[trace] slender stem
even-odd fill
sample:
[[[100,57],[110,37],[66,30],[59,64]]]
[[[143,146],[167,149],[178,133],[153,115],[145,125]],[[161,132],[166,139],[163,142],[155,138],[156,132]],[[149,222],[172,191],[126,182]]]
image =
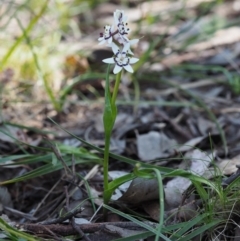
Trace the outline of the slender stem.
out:
[[[117,95],[121,79],[121,77],[122,71],[120,71],[116,76],[116,81],[114,87],[113,93],[111,101],[112,105],[115,105]]]
[[[103,168],[104,178],[104,191],[107,190],[108,190],[108,177],[109,159],[109,155],[110,143],[112,131],[114,124],[116,116],[117,111],[116,110],[116,104],[115,104],[118,91],[121,79],[121,72],[123,71],[121,71],[116,75],[116,79],[113,92],[111,99],[111,104],[112,114],[111,114],[113,118],[112,121],[110,129],[109,128],[107,132],[105,129],[105,139],[104,158]],[[103,196],[104,202],[104,204],[108,204],[109,198],[108,196],[104,194]],[[103,211],[104,218],[106,221],[107,213],[107,209],[104,208]]]
[[[109,155],[110,143],[111,133],[107,134],[106,132],[105,135],[105,140],[104,157],[103,169],[104,177],[104,191],[107,190],[108,190],[108,177],[109,159]],[[103,217],[106,222],[107,219],[107,209],[105,208],[103,208]],[[106,196],[104,192],[103,199],[104,204],[108,204],[108,200],[109,202],[107,195]]]
[[[111,133],[107,134],[106,132],[105,135],[105,139],[104,156],[103,170],[104,174],[104,190],[107,190],[108,188],[108,171],[109,159],[109,155],[110,143]],[[104,203],[106,203],[105,200],[104,198]],[[104,196],[105,198],[105,195]]]

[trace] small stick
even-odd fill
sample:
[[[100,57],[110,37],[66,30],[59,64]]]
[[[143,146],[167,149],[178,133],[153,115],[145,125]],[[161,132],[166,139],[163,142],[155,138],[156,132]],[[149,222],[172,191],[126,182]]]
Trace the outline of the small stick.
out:
[[[236,166],[238,169],[237,171],[225,180],[222,181],[222,187],[225,188],[229,185],[235,180],[239,177],[240,177],[240,165],[236,165]]]
[[[91,241],[85,234],[81,229],[80,227],[76,225],[75,221],[73,216],[68,220],[71,222],[72,226],[78,233],[79,234],[80,234],[83,239],[87,241]],[[70,195],[69,197],[67,186],[65,186],[66,202],[66,208],[69,213],[70,210],[69,205],[69,201]]]
[[[71,212],[68,212],[65,216],[54,219],[41,222],[38,224],[46,225],[55,224],[59,223],[57,224],[64,222],[66,220],[70,219],[70,218],[75,216],[77,214],[83,211],[83,208],[81,207],[79,208],[78,208],[75,210]]]
[[[94,233],[103,229],[107,227],[107,225],[111,225],[122,228],[133,230],[137,230],[142,231],[146,230],[146,229],[132,222],[107,222],[103,223],[96,223],[80,224],[76,224],[83,232],[88,233]],[[52,225],[47,225],[47,228],[53,232],[59,235],[66,236],[77,234],[78,234],[77,230],[73,227],[69,225],[61,224],[50,224]],[[45,229],[45,225],[39,224],[30,224],[27,223],[23,224],[16,224],[17,228],[21,228],[25,231],[30,232],[36,234],[49,234]],[[156,228],[158,224],[157,223],[149,222],[143,222],[154,228]]]
[[[41,201],[38,205],[33,214],[33,216],[34,216],[45,201],[52,192],[57,186],[60,182],[61,180],[60,178],[48,192]]]
[[[58,151],[57,147],[51,144],[51,148],[54,153],[59,161],[61,161],[62,164],[65,170],[65,171],[66,176],[70,176],[68,175],[72,176],[73,174],[71,170],[66,164],[61,155],[59,149]]]

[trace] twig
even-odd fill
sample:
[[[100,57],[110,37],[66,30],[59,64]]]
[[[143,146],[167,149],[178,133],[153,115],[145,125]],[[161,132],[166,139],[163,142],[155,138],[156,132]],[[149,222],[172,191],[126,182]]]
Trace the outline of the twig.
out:
[[[85,181],[89,179],[97,173],[99,166],[100,165],[95,165],[87,174],[84,178],[84,180],[81,180],[79,184],[75,185],[77,184],[73,184],[76,186],[73,190],[70,191],[69,195],[70,197],[83,185]],[[60,205],[61,206],[63,205],[63,201]],[[72,183],[69,181],[68,181],[68,182]]]
[[[78,208],[75,210],[67,213],[65,216],[54,219],[47,221],[40,222],[39,224],[45,225],[56,224],[58,223],[59,224],[65,221],[66,220],[70,219],[70,218],[75,216],[77,214],[83,211],[83,208],[81,207],[79,208]]]
[[[67,176],[73,176],[73,174],[71,170],[66,164],[61,155],[59,150],[54,145],[50,144],[51,146],[51,148],[54,153],[59,161],[61,161],[62,164],[65,170],[66,177]]]
[[[59,207],[59,203],[60,204],[62,199],[66,197],[65,196],[64,193],[61,193],[60,195],[48,203],[45,207],[45,208],[48,207],[47,209],[41,210],[41,212],[39,212],[38,220],[43,220],[47,215],[47,217],[51,217],[56,211]]]
[[[4,210],[6,210],[10,212],[11,214],[16,216],[25,218],[32,221],[36,221],[38,219],[34,217],[30,214],[24,213],[15,209],[5,206],[3,206]]]
[[[126,229],[144,231],[145,229],[137,224],[136,224],[132,222],[107,222],[103,223],[96,223],[80,224],[76,224],[76,226],[80,228],[84,233],[94,233],[103,229],[107,227],[107,225],[112,225],[117,227],[126,228]],[[72,227],[71,225],[57,224],[50,224],[52,225],[47,225],[48,229],[55,233],[59,235],[65,236],[74,235],[78,234],[77,230]],[[35,234],[49,234],[45,229],[46,226],[41,224],[29,224],[25,223],[27,224],[17,224],[16,226],[26,231],[31,232]],[[156,228],[158,224],[150,222],[145,223],[152,227]]]
[[[238,169],[237,171],[225,180],[222,181],[222,186],[224,189],[229,185],[235,180],[239,177],[240,177],[240,165],[236,165],[236,166]]]
[[[55,240],[61,241],[63,239],[58,238],[57,235],[46,226],[44,226],[45,230],[55,238]]]
[[[33,217],[35,215],[41,206],[45,201],[47,198],[52,192],[60,182],[61,180],[60,178],[49,191],[44,197],[38,205],[33,214]]]
[[[183,130],[182,127],[181,127],[169,117],[168,118],[167,114],[162,111],[161,111],[158,109],[156,109],[156,114],[162,118],[164,119],[162,120],[168,121],[177,132],[183,136],[188,139],[191,139],[192,138],[191,135]]]
[[[80,227],[76,225],[75,221],[73,216],[68,220],[71,222],[72,226],[77,232],[79,234],[80,234],[83,239],[87,241],[91,241],[85,234],[81,229]],[[66,202],[66,208],[68,212],[70,211],[69,202],[69,200],[70,196],[69,196],[67,187],[65,186]]]

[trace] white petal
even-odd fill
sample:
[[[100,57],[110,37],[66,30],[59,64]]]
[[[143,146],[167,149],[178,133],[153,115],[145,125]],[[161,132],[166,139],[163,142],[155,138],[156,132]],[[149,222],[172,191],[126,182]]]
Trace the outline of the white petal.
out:
[[[117,45],[113,42],[111,44],[112,49],[115,55],[119,50],[119,49]]]
[[[123,52],[127,52],[129,50],[130,46],[129,42],[128,44],[127,42],[125,45],[124,43],[124,47],[122,51]]]
[[[111,64],[115,63],[114,59],[112,58],[109,58],[101,60],[105,63]]]
[[[119,25],[117,24],[119,23],[117,15],[114,13],[114,19],[115,25]]]
[[[111,44],[112,42],[112,37],[110,37],[107,42],[109,43],[107,44]]]
[[[128,53],[132,55],[134,55],[134,54],[129,47]]]
[[[126,35],[121,36],[124,38],[126,42],[129,42],[130,41]]]
[[[116,37],[117,39],[116,40],[121,44],[127,43],[126,42],[122,37],[120,34]]]
[[[140,60],[137,58],[133,58],[135,57],[131,58],[130,59],[130,64],[133,64],[137,62],[138,61]]]
[[[132,45],[133,45],[139,42],[139,39],[133,39],[129,41],[131,46]]]
[[[125,66],[124,65],[124,69],[131,73],[133,73],[134,72],[131,66],[129,65]]]
[[[125,22],[127,22],[128,17],[123,13],[122,21]]]
[[[113,72],[115,74],[119,73],[122,69],[123,68],[117,65],[115,65]]]
[[[117,9],[114,13],[114,16],[118,17],[117,18],[117,20],[120,16],[121,14],[123,16],[124,15],[124,11],[122,10]]]
[[[106,42],[106,41],[104,38],[102,41],[97,44],[102,45]]]

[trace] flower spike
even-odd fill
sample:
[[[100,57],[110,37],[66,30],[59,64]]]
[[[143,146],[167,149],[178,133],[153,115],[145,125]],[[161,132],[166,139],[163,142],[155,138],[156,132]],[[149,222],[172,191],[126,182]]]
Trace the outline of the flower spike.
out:
[[[127,18],[123,10],[118,10],[118,9],[114,12],[113,17],[114,15],[114,21],[117,29],[114,33],[114,26],[106,25],[104,28],[104,33],[101,34],[99,40],[98,38],[99,44],[103,44],[106,43],[108,44],[106,45],[111,47],[114,53],[114,55],[112,58],[104,59],[103,62],[111,64],[115,64],[115,66],[113,72],[115,74],[119,73],[123,68],[129,72],[133,73],[133,69],[130,64],[134,64],[135,63],[140,59],[132,57],[129,55],[134,55],[130,48],[134,44],[138,43],[139,39],[135,39],[131,40],[129,39],[128,35],[130,32],[130,28],[128,27]],[[117,42],[122,46],[121,48],[114,43]]]

